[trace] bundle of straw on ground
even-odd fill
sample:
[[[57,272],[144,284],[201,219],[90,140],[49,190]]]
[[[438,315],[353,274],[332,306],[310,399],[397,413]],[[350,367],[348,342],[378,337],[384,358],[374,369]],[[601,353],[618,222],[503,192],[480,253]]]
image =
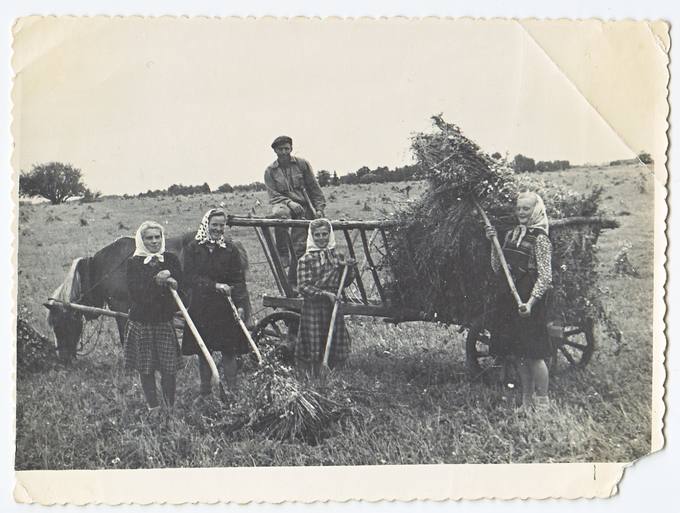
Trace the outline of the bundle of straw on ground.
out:
[[[543,197],[553,226],[550,235],[554,248],[553,262],[554,287],[551,299],[556,307],[550,309],[572,321],[586,317],[606,318],[597,283],[596,244],[601,228],[615,226],[609,222],[593,222],[593,216],[597,217],[601,189],[596,188],[586,194],[578,194],[530,176],[517,174],[504,159],[494,159],[484,152],[455,125],[445,122],[441,116],[433,116],[434,132],[414,135],[412,150],[429,183],[428,189],[421,199],[399,214],[401,225],[390,231],[391,254],[385,262],[389,272],[388,294],[393,303],[405,307],[418,309],[428,317],[447,323],[467,324],[487,313],[504,284],[501,278],[493,274],[490,263],[490,244],[484,236],[484,226],[475,206],[480,204],[498,230],[500,241],[515,222],[513,211],[517,194],[523,190],[533,190]]]
[[[257,369],[250,380],[247,400],[239,405],[247,419],[244,425],[272,440],[293,442],[298,441],[315,444],[328,437],[344,422],[362,418],[362,414],[357,397],[362,393],[341,382],[340,377],[332,376],[324,382],[316,382],[298,378],[292,368],[283,364],[271,353],[264,355],[264,365]]]
[[[20,307],[17,317],[17,351],[16,355],[17,361],[17,372],[24,373],[41,371],[56,364],[56,350],[53,342],[38,332],[33,326],[35,324],[29,315],[27,307]]]

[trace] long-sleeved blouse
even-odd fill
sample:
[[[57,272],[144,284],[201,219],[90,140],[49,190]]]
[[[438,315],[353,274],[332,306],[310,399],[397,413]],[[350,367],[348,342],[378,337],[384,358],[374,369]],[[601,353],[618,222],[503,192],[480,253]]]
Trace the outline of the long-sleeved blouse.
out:
[[[298,289],[302,296],[312,298],[322,296],[324,291],[336,292],[340,281],[342,269],[337,253],[335,249],[319,251],[306,253],[299,259],[297,272],[298,282]],[[353,267],[349,267],[345,282],[345,286],[349,285],[354,279],[354,271]],[[324,257],[321,253],[325,253]]]

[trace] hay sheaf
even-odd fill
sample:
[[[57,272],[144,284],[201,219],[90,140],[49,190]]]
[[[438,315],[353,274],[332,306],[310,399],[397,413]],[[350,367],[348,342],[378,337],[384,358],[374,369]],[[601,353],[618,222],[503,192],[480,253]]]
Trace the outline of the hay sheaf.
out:
[[[554,285],[550,298],[552,315],[566,323],[575,323],[587,317],[606,319],[597,282],[597,242],[602,226],[601,222],[576,222],[573,218],[590,218],[599,216],[600,187],[581,194],[550,183],[538,177],[516,174],[505,160],[492,158],[464,135],[458,126],[445,122],[441,116],[434,116],[434,132],[416,134],[411,147],[430,184],[422,199],[398,214],[403,224],[390,232],[391,256],[386,262],[389,279],[387,290],[391,301],[404,307],[418,309],[429,317],[443,322],[468,324],[486,313],[503,283],[492,273],[490,262],[490,243],[485,239],[483,222],[475,208],[475,201],[479,202],[497,228],[501,240],[514,223],[513,207],[517,194],[523,190],[534,190],[544,199],[551,220],[564,220],[553,222],[550,235],[553,245],[553,264]]]

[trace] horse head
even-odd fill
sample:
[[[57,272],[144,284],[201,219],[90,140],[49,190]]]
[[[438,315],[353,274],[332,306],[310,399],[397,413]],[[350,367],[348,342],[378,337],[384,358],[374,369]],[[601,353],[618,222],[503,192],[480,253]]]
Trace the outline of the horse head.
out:
[[[78,344],[83,328],[83,314],[67,307],[64,303],[78,303],[83,301],[84,292],[87,292],[87,284],[89,280],[89,258],[76,258],[72,263],[64,280],[55,290],[44,306],[48,309],[47,320],[55,335],[55,344],[60,358],[65,361],[70,361],[75,358]]]

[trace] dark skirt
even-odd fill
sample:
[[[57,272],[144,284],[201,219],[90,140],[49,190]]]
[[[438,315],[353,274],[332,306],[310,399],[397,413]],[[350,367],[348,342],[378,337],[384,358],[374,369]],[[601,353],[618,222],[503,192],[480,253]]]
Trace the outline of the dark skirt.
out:
[[[296,344],[295,353],[296,359],[303,363],[322,362],[332,314],[333,304],[325,297],[319,298],[305,298],[302,310],[298,339]],[[351,341],[342,314],[337,314],[329,358],[329,367],[333,367],[342,364],[348,359],[351,349]]]
[[[250,348],[247,340],[240,326],[232,314],[225,306],[223,315],[209,322],[202,321],[199,315],[193,316],[191,309],[189,312],[196,325],[196,327],[204,342],[210,351],[219,351],[226,355],[235,356],[246,354]],[[196,340],[187,323],[185,325],[182,340],[182,353],[185,355],[198,355],[202,353]],[[199,320],[195,320],[198,316]]]
[[[545,301],[545,296],[533,305],[530,317],[520,317],[517,305],[509,289],[507,282],[503,281],[500,285],[503,291],[499,295],[493,317],[492,328],[492,340],[491,350],[493,354],[502,355],[510,354],[529,359],[541,359],[548,358],[551,354],[551,348],[547,328],[547,321]],[[515,281],[519,294],[523,301],[527,301],[530,296],[535,281],[528,272]]]
[[[156,370],[168,374],[175,374],[180,364],[179,346],[176,334],[171,321],[156,323],[146,323],[128,320],[125,339],[125,368],[130,371],[135,370],[143,374],[151,374]]]

